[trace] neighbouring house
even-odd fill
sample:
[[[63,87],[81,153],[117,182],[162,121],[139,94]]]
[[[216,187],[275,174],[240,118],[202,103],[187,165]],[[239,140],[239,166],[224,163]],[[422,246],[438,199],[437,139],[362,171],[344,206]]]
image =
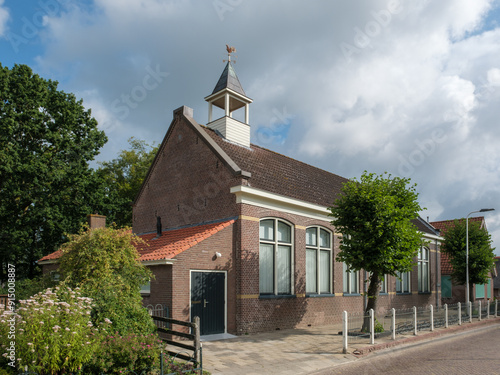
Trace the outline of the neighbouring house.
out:
[[[194,316],[201,316],[201,334],[231,333],[239,334],[335,323],[341,320],[342,311],[362,311],[366,303],[364,293],[366,272],[347,272],[344,264],[335,261],[342,235],[331,225],[328,209],[339,195],[343,184],[347,179],[251,143],[249,112],[251,101],[243,89],[232,65],[229,61],[211,94],[204,99],[208,102],[208,122],[206,126],[200,124],[193,118],[193,110],[184,106],[174,111],[172,121],[133,206],[133,232],[145,240],[147,245],[137,247],[141,261],[151,269],[156,277],[142,291],[144,304],[167,306],[171,318],[190,321]],[[441,298],[438,284],[441,277],[439,244],[442,239],[434,227],[420,218],[413,221],[427,243],[420,249],[414,270],[396,277],[387,277],[381,288],[378,306],[380,310],[439,304]]]
[[[443,304],[454,304],[460,302],[462,303],[466,301],[466,286],[454,283],[451,277],[453,270],[448,253],[441,252],[441,296]],[[471,285],[470,300],[473,302],[477,300],[488,300],[492,298],[493,294],[493,284],[492,279],[497,272],[493,270],[487,284],[475,284]],[[439,230],[442,235],[444,235],[447,229],[454,226],[455,220],[446,220],[444,221],[431,222],[430,224]],[[479,217],[469,218],[469,222],[478,222],[481,228],[487,231],[486,225],[484,217]]]
[[[493,287],[494,293],[493,295],[495,299],[500,299],[500,256],[496,256],[495,259],[495,266],[496,274],[494,278],[493,279]]]

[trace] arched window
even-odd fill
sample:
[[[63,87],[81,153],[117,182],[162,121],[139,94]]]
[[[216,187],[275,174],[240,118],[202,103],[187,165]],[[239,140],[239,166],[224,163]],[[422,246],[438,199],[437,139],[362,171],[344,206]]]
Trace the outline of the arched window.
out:
[[[272,218],[260,220],[260,227],[259,231],[260,235],[259,260],[259,284],[260,294],[265,295],[287,295],[292,294],[293,242],[293,236],[292,225],[282,220]]]
[[[325,229],[315,226],[306,229],[306,294],[331,294],[332,288],[331,282],[332,278],[332,237],[331,232]]]
[[[421,247],[419,251],[418,258],[418,291],[422,293],[426,293],[430,292],[430,285],[429,262],[429,249],[425,247]]]

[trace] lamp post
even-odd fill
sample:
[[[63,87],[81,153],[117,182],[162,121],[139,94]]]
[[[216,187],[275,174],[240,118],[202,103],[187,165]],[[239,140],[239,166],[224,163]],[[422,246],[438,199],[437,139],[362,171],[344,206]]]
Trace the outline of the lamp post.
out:
[[[494,208],[488,208],[486,209],[479,209],[481,210],[471,212],[467,215],[466,220],[466,306],[469,306],[470,299],[469,282],[469,250],[468,229],[468,219],[471,214],[485,212],[494,210]]]

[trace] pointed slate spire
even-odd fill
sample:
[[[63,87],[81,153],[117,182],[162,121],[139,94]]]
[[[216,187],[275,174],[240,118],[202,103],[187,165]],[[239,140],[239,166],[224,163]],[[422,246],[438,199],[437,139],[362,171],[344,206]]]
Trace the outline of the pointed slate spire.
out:
[[[233,66],[229,60],[226,66],[217,83],[212,93],[212,95],[226,88],[230,89],[246,97],[246,95],[237,76]]]

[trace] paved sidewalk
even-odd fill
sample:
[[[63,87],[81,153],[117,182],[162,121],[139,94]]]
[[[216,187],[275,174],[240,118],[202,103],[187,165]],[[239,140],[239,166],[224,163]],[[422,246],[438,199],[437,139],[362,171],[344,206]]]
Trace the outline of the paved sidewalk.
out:
[[[384,349],[399,345],[409,344],[480,327],[491,324],[500,324],[500,318],[489,319],[447,328],[439,328],[432,332],[426,331],[420,331],[418,335],[398,335],[396,341],[392,340],[390,335],[377,339],[374,345],[370,345],[368,339],[351,340],[349,347],[350,354],[342,354],[342,336],[338,334],[341,329],[341,325],[314,327],[303,329],[285,330],[242,336],[230,339],[215,341],[203,342],[203,367],[214,375],[245,374],[263,375],[268,374],[278,375],[283,374],[306,374],[333,367],[350,361],[354,361],[361,355],[365,355],[371,351]]]

